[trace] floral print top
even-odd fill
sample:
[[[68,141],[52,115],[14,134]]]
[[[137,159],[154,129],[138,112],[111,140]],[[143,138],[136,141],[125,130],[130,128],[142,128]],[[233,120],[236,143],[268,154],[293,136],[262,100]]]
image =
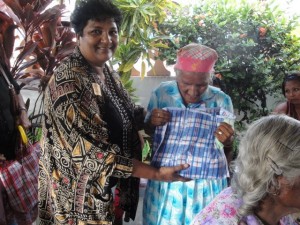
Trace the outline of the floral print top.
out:
[[[191,225],[262,225],[262,222],[254,215],[249,215],[242,217],[244,218],[239,218],[237,214],[238,210],[242,203],[242,200],[237,198],[237,197],[233,192],[231,187],[228,187],[221,192],[215,199],[196,216],[193,221]],[[285,216],[280,221],[280,225],[298,225],[291,216]]]

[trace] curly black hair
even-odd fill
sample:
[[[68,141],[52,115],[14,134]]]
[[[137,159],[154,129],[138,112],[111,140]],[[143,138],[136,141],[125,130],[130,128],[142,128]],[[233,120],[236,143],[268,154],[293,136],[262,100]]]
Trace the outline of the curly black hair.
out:
[[[283,81],[282,84],[281,89],[282,87],[282,93],[285,97],[285,85],[287,81],[296,81],[300,82],[300,72],[294,72],[290,73],[285,76]]]
[[[81,0],[76,5],[74,10],[71,15],[70,22],[71,20],[71,24],[74,29],[76,34],[83,35],[83,30],[89,20],[94,20],[103,21],[109,18],[113,18],[116,24],[119,31],[122,20],[122,14],[118,7],[113,4],[111,0]]]

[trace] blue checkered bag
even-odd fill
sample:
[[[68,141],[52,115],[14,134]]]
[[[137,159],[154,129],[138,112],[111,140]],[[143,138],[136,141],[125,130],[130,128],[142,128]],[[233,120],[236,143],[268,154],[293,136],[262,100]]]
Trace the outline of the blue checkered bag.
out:
[[[191,164],[187,170],[180,171],[180,175],[193,179],[207,179],[224,178],[229,175],[228,171],[226,158],[223,149],[223,145],[215,138],[214,133],[221,121],[234,121],[234,115],[227,111],[221,108],[182,109],[180,108],[163,108],[171,113],[171,121],[162,126],[156,127],[154,138],[153,148],[154,154],[151,163],[154,167],[169,166],[174,166],[185,163]]]

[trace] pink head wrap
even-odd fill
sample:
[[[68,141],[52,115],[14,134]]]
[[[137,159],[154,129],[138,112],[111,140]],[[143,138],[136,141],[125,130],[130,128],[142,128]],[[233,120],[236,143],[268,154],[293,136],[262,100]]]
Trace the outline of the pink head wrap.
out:
[[[218,55],[216,51],[206,46],[194,43],[185,46],[178,50],[177,55],[177,60],[175,65],[174,66],[175,69],[178,69],[183,71],[192,72],[211,72],[218,58]]]

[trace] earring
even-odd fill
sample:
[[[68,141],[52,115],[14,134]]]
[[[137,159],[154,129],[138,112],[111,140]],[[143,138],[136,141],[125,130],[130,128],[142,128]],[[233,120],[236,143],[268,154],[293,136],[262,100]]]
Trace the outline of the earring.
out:
[[[275,184],[276,185],[275,187],[273,183],[273,185],[269,184],[267,187],[267,193],[272,194],[274,196],[278,196],[280,193],[280,187]]]
[[[274,196],[278,196],[280,192],[280,191],[281,190],[277,189],[272,193],[270,193]]]

